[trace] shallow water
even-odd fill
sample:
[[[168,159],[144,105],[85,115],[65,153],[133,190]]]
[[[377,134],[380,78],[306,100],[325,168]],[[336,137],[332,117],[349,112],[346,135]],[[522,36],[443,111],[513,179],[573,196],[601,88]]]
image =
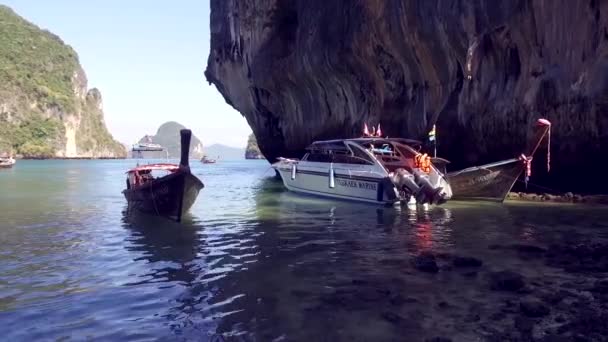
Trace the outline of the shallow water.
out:
[[[148,216],[127,216],[122,191],[125,171],[134,161],[19,161],[14,169],[0,171],[0,326],[4,327],[2,340],[78,339],[127,340],[421,340],[438,335],[464,341],[481,339],[484,335],[472,314],[489,315],[495,302],[506,296],[489,290],[484,274],[507,269],[516,270],[530,279],[556,283],[576,280],[576,276],[495,246],[509,244],[546,245],[586,239],[603,242],[608,236],[608,211],[603,207],[509,203],[501,204],[454,202],[428,209],[388,208],[300,196],[284,191],[265,161],[223,161],[209,166],[193,161],[192,170],[206,185],[183,224]],[[411,257],[425,251],[476,257],[484,261],[480,274],[451,269],[440,262],[441,271],[435,274],[420,272],[412,266]]]

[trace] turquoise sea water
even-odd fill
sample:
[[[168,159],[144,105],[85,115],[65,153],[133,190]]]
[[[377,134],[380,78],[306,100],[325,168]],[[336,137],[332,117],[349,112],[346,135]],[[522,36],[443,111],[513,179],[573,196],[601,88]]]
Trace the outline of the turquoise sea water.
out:
[[[572,277],[541,263],[523,259],[490,246],[507,243],[548,244],[583,237],[605,239],[608,215],[606,208],[569,205],[494,204],[455,202],[427,209],[388,208],[300,196],[285,191],[266,161],[223,161],[208,166],[192,160],[192,172],[206,184],[182,225],[150,216],[126,216],[126,203],[122,195],[125,171],[135,164],[135,160],[19,161],[13,169],[0,170],[0,323],[3,340],[222,340],[422,340],[440,333],[461,341],[476,337],[480,332],[465,323],[472,306],[482,311],[498,296],[485,287],[483,277],[472,278],[459,273],[441,272],[431,275],[415,270],[409,262],[412,256],[424,251],[472,256],[483,260],[485,271],[514,269],[531,278],[540,273],[556,281]],[[387,293],[409,299],[409,304],[392,306]],[[445,300],[458,309],[452,310],[438,309]],[[399,325],[387,312],[401,317]]]

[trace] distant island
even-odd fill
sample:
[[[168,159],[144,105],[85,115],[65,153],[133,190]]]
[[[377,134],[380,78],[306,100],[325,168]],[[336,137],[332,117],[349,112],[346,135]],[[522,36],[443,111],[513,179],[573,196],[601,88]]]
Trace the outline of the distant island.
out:
[[[150,158],[166,158],[168,153],[169,158],[180,158],[180,130],[186,128],[186,127],[179,123],[172,121],[161,124],[155,135],[146,135],[139,140],[139,143],[152,143],[161,145],[167,151],[159,152],[145,152],[139,157]],[[204,154],[203,149],[203,145],[199,139],[193,134],[191,138],[190,149],[190,157],[200,159]],[[133,157],[138,157],[137,155],[133,155]]]
[[[264,157],[260,150],[256,139],[254,134],[253,133],[249,135],[247,145],[245,152],[245,158],[248,159],[264,159]]]
[[[0,5],[0,153],[6,153],[25,158],[126,158],[126,151],[123,145],[113,139],[105,126],[101,93],[96,88],[88,89],[86,74],[79,63],[77,53],[57,36],[36,26],[22,18],[7,6]]]
[[[193,134],[190,149],[190,154],[191,158],[199,159],[206,155],[209,159],[214,159],[219,161],[224,160],[263,159],[265,157],[261,154],[254,135],[249,135],[246,148],[233,147],[221,144],[214,144],[204,147],[200,139]],[[179,158],[180,152],[180,145],[179,132],[184,126],[177,122],[170,121],[162,124],[154,135],[147,135],[141,138],[138,143],[146,143],[159,144],[168,151],[169,158]],[[140,154],[135,154],[131,153],[131,157],[152,158],[166,158],[167,154],[165,151],[159,152],[158,151],[152,152],[147,151]]]

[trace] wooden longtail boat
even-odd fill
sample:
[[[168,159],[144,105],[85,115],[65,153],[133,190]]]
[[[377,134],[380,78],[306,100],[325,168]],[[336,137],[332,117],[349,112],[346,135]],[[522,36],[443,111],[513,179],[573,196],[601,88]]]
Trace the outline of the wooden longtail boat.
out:
[[[147,213],[174,218],[179,222],[183,214],[191,208],[204,184],[192,174],[189,165],[189,149],[191,137],[191,131],[183,128],[180,132],[181,138],[181,156],[179,165],[166,163],[144,165],[135,167],[127,172],[127,187],[123,192],[130,209],[136,210]],[[165,173],[161,176],[154,178],[154,173]]]
[[[479,166],[472,167],[447,174],[448,181],[452,187],[453,195],[452,199],[459,200],[486,200],[499,202],[503,202],[519,177],[525,172],[526,180],[530,175],[530,170],[532,158],[536,152],[544,138],[550,134],[551,123],[547,120],[543,119],[539,119],[536,123],[534,136],[528,143],[528,145],[524,151],[519,157]]]

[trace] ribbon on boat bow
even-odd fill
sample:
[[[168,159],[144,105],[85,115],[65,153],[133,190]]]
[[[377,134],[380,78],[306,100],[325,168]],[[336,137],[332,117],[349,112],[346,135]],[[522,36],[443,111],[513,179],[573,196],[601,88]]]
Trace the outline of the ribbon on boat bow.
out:
[[[531,157],[532,156],[528,157],[523,154],[521,154],[519,158],[524,164],[526,168],[525,179],[525,185],[527,190],[527,186],[530,176],[531,178],[531,163],[533,158]]]

